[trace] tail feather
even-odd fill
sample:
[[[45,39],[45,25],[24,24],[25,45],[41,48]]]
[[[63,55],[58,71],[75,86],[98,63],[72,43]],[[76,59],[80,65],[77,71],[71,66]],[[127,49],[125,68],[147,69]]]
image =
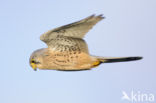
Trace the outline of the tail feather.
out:
[[[142,57],[121,57],[117,58],[98,58],[101,63],[108,63],[121,62],[133,61],[142,59]]]

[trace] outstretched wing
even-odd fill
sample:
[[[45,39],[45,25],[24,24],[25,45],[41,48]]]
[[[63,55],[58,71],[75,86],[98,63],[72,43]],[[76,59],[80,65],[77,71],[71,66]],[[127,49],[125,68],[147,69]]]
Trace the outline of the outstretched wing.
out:
[[[77,22],[72,23],[67,25],[56,28],[45,33],[40,36],[40,39],[46,43],[48,43],[59,35],[60,36],[64,36],[76,38],[83,38],[84,36],[96,23],[104,18],[102,15],[94,16],[96,15],[92,15],[88,17]]]

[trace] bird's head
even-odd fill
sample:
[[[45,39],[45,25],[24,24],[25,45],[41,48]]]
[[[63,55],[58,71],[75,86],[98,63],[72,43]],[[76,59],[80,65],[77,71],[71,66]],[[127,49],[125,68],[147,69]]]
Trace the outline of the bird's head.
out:
[[[36,51],[34,51],[30,57],[29,62],[30,66],[34,69],[32,70],[35,70],[36,72],[37,68],[41,67],[42,63],[42,57],[41,52],[42,54],[42,49]]]

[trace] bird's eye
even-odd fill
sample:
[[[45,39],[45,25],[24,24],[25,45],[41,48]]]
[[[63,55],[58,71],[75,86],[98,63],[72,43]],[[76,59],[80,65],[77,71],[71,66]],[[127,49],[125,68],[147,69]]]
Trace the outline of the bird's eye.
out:
[[[35,63],[34,59],[33,61],[32,59],[31,63]]]

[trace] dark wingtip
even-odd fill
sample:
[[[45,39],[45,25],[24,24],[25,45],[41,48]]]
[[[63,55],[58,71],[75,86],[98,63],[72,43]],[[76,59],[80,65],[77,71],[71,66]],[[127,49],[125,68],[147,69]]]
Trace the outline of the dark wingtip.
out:
[[[96,16],[101,18],[104,19],[106,18],[102,15],[104,14],[99,14],[101,15]]]
[[[95,15],[97,14],[93,14],[88,17],[89,19],[94,17],[97,18],[104,19],[106,18],[102,15],[104,14]]]

